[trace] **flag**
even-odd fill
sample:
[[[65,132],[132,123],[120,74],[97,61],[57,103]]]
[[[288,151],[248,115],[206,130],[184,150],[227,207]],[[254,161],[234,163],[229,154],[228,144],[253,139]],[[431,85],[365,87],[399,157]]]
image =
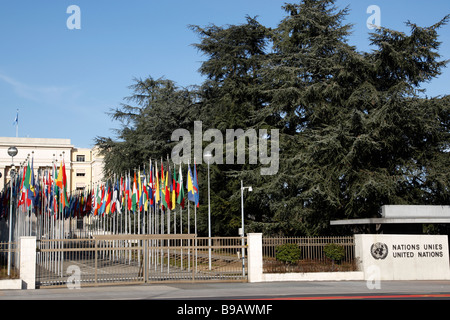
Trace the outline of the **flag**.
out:
[[[198,190],[197,190],[193,181],[194,181],[194,176],[193,178],[192,172],[190,166],[188,166],[187,183],[186,187],[188,194],[188,200],[194,202],[195,202],[195,194],[196,194]]]
[[[112,197],[111,204],[111,214],[114,214],[116,212],[116,208],[118,199],[118,191],[117,186],[118,182],[117,180],[113,187]]]
[[[116,212],[119,213],[121,212],[121,183],[120,185],[118,180],[115,185],[114,190],[113,199],[112,208],[111,212],[114,213]]]
[[[168,176],[166,173],[166,179],[163,181],[161,181],[161,201],[163,209],[169,209],[168,204],[170,201],[169,202],[167,201],[171,198],[170,197],[168,194],[167,188],[168,184],[167,177]]]
[[[101,200],[100,187],[101,186],[97,185],[97,189],[95,195],[93,207],[94,212],[94,216],[97,216],[99,214],[99,210],[101,205]]]
[[[143,194],[144,193],[145,183],[142,182],[143,178],[141,176],[140,171],[139,169],[138,176],[138,198],[139,206],[138,210],[141,211],[144,209],[144,199],[145,201]],[[145,168],[144,170],[144,177],[145,175]]]
[[[150,188],[147,182],[147,177],[144,169],[144,178],[143,189],[143,193],[141,194],[143,206],[143,209],[145,212],[148,207],[149,198],[149,194],[148,189]],[[151,195],[151,190],[150,193]]]
[[[154,199],[155,195],[154,190],[155,186],[154,185],[153,174],[153,170],[152,165],[150,160],[150,165],[149,182],[149,195],[150,205],[153,206],[154,206]]]
[[[19,114],[18,109],[16,115],[14,122],[13,121],[13,125],[17,126],[19,121]]]
[[[168,162],[168,172],[166,178],[166,200],[168,209],[172,210],[173,209],[172,198],[173,180],[172,172],[171,171],[170,165]]]
[[[104,214],[106,210],[107,192],[106,189],[108,186],[108,182],[105,188],[105,186],[101,186],[101,194],[100,207],[98,211],[98,214],[104,216]]]
[[[120,212],[122,208],[126,208],[126,176],[125,179],[121,176],[121,184],[119,196],[121,203]]]
[[[199,192],[198,179],[196,165],[194,161],[194,179],[193,184],[194,182],[194,188],[196,189],[195,198],[195,203],[198,208],[199,206]]]
[[[29,197],[30,182],[31,174],[29,160],[26,166],[25,165],[23,177],[21,191],[22,189],[21,200],[19,204],[25,205],[26,210],[30,204],[31,200],[29,200],[28,195]]]
[[[180,165],[179,175],[179,179],[177,182],[177,194],[178,194],[177,198],[177,202],[184,210],[185,204],[185,198],[184,191],[183,180],[181,164]]]
[[[131,201],[130,188],[130,175],[129,173],[127,177],[126,175],[126,189],[125,193],[126,199],[126,206],[129,212],[131,209],[131,205],[132,205]]]
[[[158,172],[157,165],[156,163],[155,176],[156,180],[155,191],[155,205],[159,205],[161,199],[160,188]]]
[[[58,186],[61,190],[63,187],[63,172],[62,163],[61,161],[60,166],[57,176],[56,182],[56,186]]]
[[[111,188],[108,184],[107,187],[105,191],[106,195],[106,199],[105,204],[106,202],[104,214],[107,215],[109,215],[111,212],[111,201],[112,195]]]
[[[176,166],[174,165],[173,175],[172,186],[171,197],[172,195],[171,201],[171,205],[172,205],[171,209],[173,210],[176,208],[177,192],[178,189],[177,184],[176,170]]]
[[[55,219],[58,212],[58,188],[56,184],[57,176],[57,170],[56,165],[54,162],[53,169],[53,181],[54,183],[52,187],[52,196],[53,200],[52,207],[53,214],[55,215]]]
[[[168,208],[166,195],[166,191],[167,179],[164,179],[164,170],[162,160],[161,163],[161,202],[161,206],[164,210]],[[167,175],[166,176],[167,178]]]
[[[32,162],[30,170],[30,179],[28,188],[27,193],[28,191],[28,201],[27,205],[29,206],[31,205],[36,206],[37,202],[37,198],[36,186],[34,176],[34,158],[32,158]]]
[[[138,199],[137,187],[136,178],[136,173],[134,173],[134,177],[132,193],[132,200],[131,198],[132,204],[132,211],[135,213],[137,209]]]
[[[62,184],[63,186],[61,191],[62,193],[61,197],[62,207],[63,210],[67,207],[69,203],[67,195],[67,189],[66,191],[67,181],[65,165],[64,160],[63,158],[62,165]]]

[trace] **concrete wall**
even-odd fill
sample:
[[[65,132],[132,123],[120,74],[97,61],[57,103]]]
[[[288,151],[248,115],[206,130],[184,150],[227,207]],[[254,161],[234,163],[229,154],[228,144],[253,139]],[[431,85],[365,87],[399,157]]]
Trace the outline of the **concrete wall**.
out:
[[[0,290],[18,290],[22,289],[33,290],[36,288],[36,237],[20,237],[20,264],[19,269],[20,275],[20,279],[16,279],[0,280]]]
[[[36,237],[21,237],[20,240],[20,277],[22,281],[22,289],[35,289],[36,285]]]
[[[359,261],[359,271],[353,272],[292,273],[278,274],[263,274],[262,239],[262,234],[248,234],[248,282],[293,281],[323,281],[400,280],[450,280],[449,250],[447,236],[387,235],[355,235],[355,256]]]
[[[263,273],[262,239],[262,234],[248,234],[248,282],[265,282],[288,281],[347,281],[364,280],[364,273],[359,271],[357,272],[329,272],[307,273],[287,273],[273,274]]]
[[[360,266],[360,270],[364,272],[366,279],[374,276],[382,280],[450,280],[448,236],[418,235],[355,235],[355,255],[359,260]]]

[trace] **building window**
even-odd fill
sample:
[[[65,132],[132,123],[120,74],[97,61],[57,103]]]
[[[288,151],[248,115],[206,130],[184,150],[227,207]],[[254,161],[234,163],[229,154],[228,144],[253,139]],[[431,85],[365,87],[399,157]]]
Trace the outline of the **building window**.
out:
[[[86,176],[85,171],[84,169],[80,169],[76,170],[76,176],[79,177],[84,177]]]
[[[77,155],[77,162],[85,162],[85,155]]]

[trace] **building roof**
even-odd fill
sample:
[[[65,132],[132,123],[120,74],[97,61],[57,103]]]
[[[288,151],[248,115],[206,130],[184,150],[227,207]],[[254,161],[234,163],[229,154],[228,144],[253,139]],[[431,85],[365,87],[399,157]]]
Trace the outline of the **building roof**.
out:
[[[450,206],[426,206],[404,205],[387,205],[381,207],[381,218],[368,218],[358,219],[336,220],[330,221],[330,225],[334,226],[343,225],[381,224],[443,224],[450,223]]]
[[[71,143],[71,139],[57,139],[51,138],[53,139],[43,138],[27,138],[5,137],[0,137],[0,145],[11,146],[38,146],[67,147],[73,148],[74,147]]]

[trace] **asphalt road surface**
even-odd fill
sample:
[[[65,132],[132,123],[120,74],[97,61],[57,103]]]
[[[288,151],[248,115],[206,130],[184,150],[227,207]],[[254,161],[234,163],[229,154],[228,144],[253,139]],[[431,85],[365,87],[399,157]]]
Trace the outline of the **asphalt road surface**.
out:
[[[152,284],[129,286],[121,286],[83,287],[79,289],[57,288],[48,288],[32,290],[0,290],[0,304],[4,310],[9,309],[22,316],[35,317],[39,314],[47,314],[52,318],[58,316],[93,319],[116,319],[122,317],[131,318],[194,319],[274,319],[278,320],[304,318],[313,315],[320,318],[363,317],[370,316],[396,318],[415,318],[425,313],[436,315],[448,309],[450,297],[450,281],[391,281],[381,282],[379,288],[371,289],[366,281],[344,281],[340,282],[285,282],[263,283],[208,283]]]
[[[381,282],[378,288],[373,288],[364,281],[343,281],[339,282],[284,282],[262,283],[190,283],[168,284],[152,284],[129,286],[119,286],[83,287],[79,289],[59,288],[44,288],[33,290],[0,290],[0,300],[192,300],[234,300],[238,299],[261,300],[357,300],[371,299],[375,300],[400,299],[429,299],[446,300],[450,299],[450,281],[391,281]]]

